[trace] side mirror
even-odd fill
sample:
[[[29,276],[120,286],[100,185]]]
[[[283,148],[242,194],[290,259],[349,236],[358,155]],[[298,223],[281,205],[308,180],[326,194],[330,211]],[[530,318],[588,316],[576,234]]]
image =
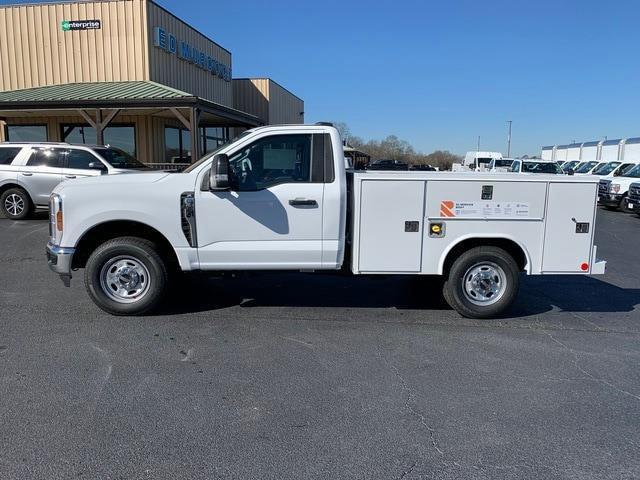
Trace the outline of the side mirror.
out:
[[[213,158],[212,164],[209,175],[209,187],[210,191],[218,191],[227,190],[230,188],[229,169],[229,160],[227,154],[216,154]]]
[[[570,175],[574,175],[575,172],[573,168],[569,168],[567,171],[567,174]]]
[[[96,161],[92,162],[91,161],[88,165],[89,169],[100,170],[102,174],[106,173],[107,171],[107,167],[106,169],[105,165],[100,162]]]

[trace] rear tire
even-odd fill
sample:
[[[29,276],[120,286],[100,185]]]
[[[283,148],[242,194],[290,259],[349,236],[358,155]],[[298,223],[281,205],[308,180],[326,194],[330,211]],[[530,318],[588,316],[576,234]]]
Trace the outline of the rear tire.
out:
[[[96,305],[106,312],[115,315],[141,315],[149,312],[160,304],[168,284],[168,272],[165,264],[151,241],[135,237],[120,237],[106,242],[99,246],[88,259],[85,270],[85,285],[89,295]]]
[[[496,317],[508,309],[515,299],[519,288],[519,269],[513,257],[503,249],[489,246],[472,248],[457,258],[451,267],[443,287],[443,295],[448,304],[464,317],[480,319]]]
[[[2,213],[6,218],[14,220],[21,220],[27,218],[33,207],[32,202],[27,192],[21,188],[10,188],[4,192],[0,197],[0,209]]]

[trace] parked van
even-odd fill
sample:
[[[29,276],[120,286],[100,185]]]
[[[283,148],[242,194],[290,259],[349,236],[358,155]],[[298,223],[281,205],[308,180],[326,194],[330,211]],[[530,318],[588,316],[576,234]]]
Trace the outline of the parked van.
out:
[[[486,152],[477,151],[473,152],[467,152],[464,159],[462,166],[465,168],[462,169],[468,169],[472,171],[489,171],[489,166],[492,160],[497,159],[502,159],[503,157],[500,152]]]

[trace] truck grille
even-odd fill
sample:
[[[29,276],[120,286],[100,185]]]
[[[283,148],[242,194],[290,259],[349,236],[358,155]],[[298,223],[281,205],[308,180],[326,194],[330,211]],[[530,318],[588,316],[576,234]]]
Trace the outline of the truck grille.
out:
[[[608,180],[600,180],[599,184],[598,193],[601,194],[607,194],[609,191],[609,187],[612,181]]]
[[[640,203],[640,183],[634,183],[630,185],[630,186],[628,195],[629,199],[634,201],[634,203]]]

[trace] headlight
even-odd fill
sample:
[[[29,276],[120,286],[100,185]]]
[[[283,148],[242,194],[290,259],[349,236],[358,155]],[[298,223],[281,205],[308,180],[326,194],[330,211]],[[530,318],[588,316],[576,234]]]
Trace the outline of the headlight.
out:
[[[620,184],[611,184],[610,187],[610,192],[614,193],[618,193],[620,190]]]
[[[60,245],[62,238],[64,224],[62,204],[62,199],[60,195],[53,193],[50,197],[50,234],[53,245]]]

